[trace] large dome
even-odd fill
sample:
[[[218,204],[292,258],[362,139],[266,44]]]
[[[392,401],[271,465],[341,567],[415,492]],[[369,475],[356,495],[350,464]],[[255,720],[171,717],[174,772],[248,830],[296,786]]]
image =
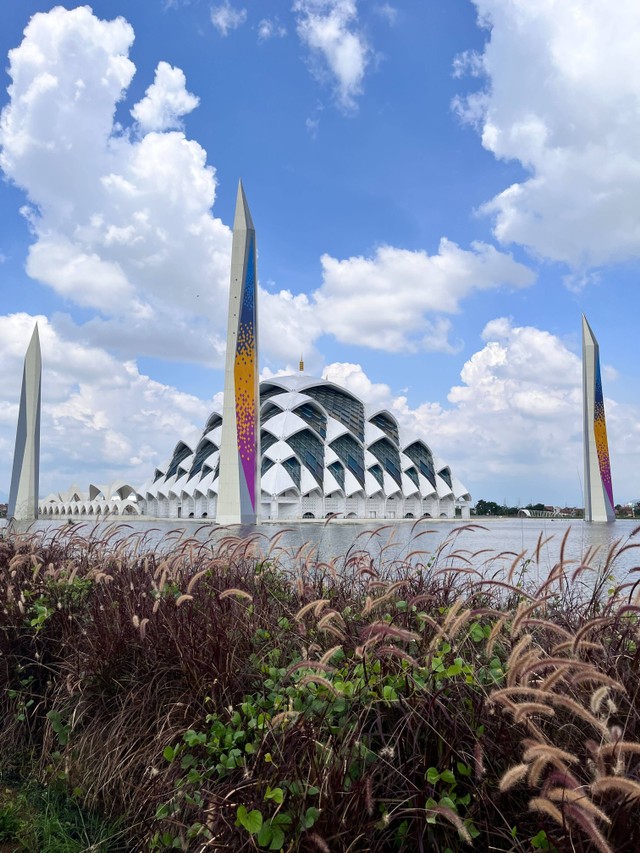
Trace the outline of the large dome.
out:
[[[301,373],[269,379],[260,383],[261,515],[263,519],[323,518],[335,512],[346,518],[383,518],[454,517],[456,513],[468,518],[471,497],[464,486],[456,479],[448,465],[437,459],[424,439],[404,434],[393,415],[385,410],[371,409],[352,393],[330,382]],[[222,412],[212,412],[200,436],[179,440],[171,457],[139,491],[139,507],[145,514],[158,517],[215,517],[218,491],[219,453],[222,428]]]

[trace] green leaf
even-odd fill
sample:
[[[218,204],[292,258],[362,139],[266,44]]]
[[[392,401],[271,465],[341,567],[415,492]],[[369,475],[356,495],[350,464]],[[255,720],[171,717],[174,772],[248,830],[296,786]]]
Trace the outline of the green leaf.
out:
[[[307,829],[311,828],[315,823],[320,815],[320,810],[314,807],[310,807],[306,810],[305,815],[303,820],[304,826]]]
[[[441,779],[440,774],[438,770],[434,767],[430,767],[427,771],[426,777],[428,782],[431,784],[435,784]]]
[[[455,784],[456,781],[455,776],[451,770],[446,769],[440,773],[440,779],[444,782],[448,784]]]
[[[278,826],[274,826],[272,830],[273,835],[269,849],[273,851],[276,851],[281,849],[284,843],[284,833],[282,829]]]
[[[268,823],[264,823],[257,834],[257,840],[258,844],[262,847],[268,847],[272,841],[273,833],[272,828],[270,822],[266,822]]]
[[[168,762],[172,762],[176,754],[176,750],[171,746],[167,746],[163,751],[163,756]]]
[[[282,788],[278,787],[272,789],[267,785],[267,790],[264,796],[264,800],[266,801],[270,800],[278,804],[282,803],[284,799],[284,792]]]
[[[441,797],[439,805],[442,807],[448,808],[457,813],[457,807],[455,802],[451,798],[447,796]]]
[[[461,762],[457,762],[456,767],[458,772],[461,776],[470,777],[472,773],[472,770],[470,766],[465,764]]]
[[[248,831],[250,835],[256,835],[262,827],[263,823],[263,818],[260,810],[254,809],[248,813],[245,806],[239,806],[237,812],[237,820],[239,824]]]
[[[389,685],[385,685],[383,688],[383,697],[385,701],[394,701],[398,699],[398,696],[396,691],[393,687]]]

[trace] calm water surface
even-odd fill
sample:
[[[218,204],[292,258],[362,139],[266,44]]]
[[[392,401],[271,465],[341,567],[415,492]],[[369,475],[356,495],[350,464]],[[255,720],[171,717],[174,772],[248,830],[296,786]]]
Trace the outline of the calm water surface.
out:
[[[565,549],[565,559],[577,567],[589,548],[593,549],[589,564],[594,568],[602,567],[612,546],[636,545],[625,550],[616,558],[612,570],[618,580],[625,579],[640,563],[640,534],[631,536],[638,526],[638,521],[620,520],[610,524],[586,524],[580,520],[530,519],[480,519],[464,524],[460,521],[431,520],[382,522],[334,520],[327,523],[294,522],[287,524],[267,523],[255,527],[233,526],[224,528],[199,520],[135,520],[114,526],[113,522],[69,524],[65,521],[39,521],[31,525],[17,525],[16,530],[43,530],[49,535],[64,535],[68,532],[101,537],[108,530],[115,531],[111,541],[115,542],[126,536],[141,538],[144,549],[168,549],[180,537],[190,537],[213,544],[228,536],[252,536],[259,550],[266,554],[275,535],[280,559],[285,560],[306,543],[314,543],[319,561],[339,560],[355,549],[367,550],[377,563],[410,557],[414,563],[425,562],[437,552],[439,565],[464,565],[466,561],[487,576],[509,568],[518,554],[534,555],[541,535],[543,541],[537,564],[531,564],[528,571],[532,580],[543,579],[558,561],[563,537],[569,531]]]

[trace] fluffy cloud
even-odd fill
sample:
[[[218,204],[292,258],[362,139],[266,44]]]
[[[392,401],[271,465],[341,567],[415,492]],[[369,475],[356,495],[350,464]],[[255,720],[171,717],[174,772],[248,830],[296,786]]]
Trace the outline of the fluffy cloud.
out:
[[[517,242],[539,255],[580,268],[637,258],[640,254],[640,226],[637,215],[637,199],[640,192],[640,156],[637,143],[640,133],[640,5],[634,0],[620,0],[612,5],[593,0],[572,3],[511,0],[475,0],[481,23],[489,29],[489,37],[482,56],[467,54],[459,57],[454,70],[483,71],[489,80],[485,90],[455,102],[461,116],[478,125],[484,147],[500,159],[520,161],[529,176],[505,189],[483,207],[485,212],[495,217],[495,235],[504,243]]]
[[[49,286],[68,303],[94,312],[75,330],[72,315],[57,319],[66,336],[79,337],[133,359],[142,354],[223,366],[226,312],[218,310],[227,300],[231,230],[211,213],[216,194],[216,176],[203,148],[180,128],[182,118],[197,105],[181,70],[161,61],[143,98],[130,111],[136,123],[127,130],[114,122],[116,106],[124,99],[135,68],[127,56],[135,34],[125,20],[99,21],[86,6],[69,12],[59,7],[46,14],[36,14],[27,26],[23,43],[10,53],[10,100],[0,120],[1,165],[7,177],[25,190],[29,199],[27,213],[34,237],[27,261],[27,274]],[[295,295],[287,290],[261,293],[261,345],[266,364],[274,367],[304,353],[309,365],[322,366],[313,344],[324,333],[332,334],[339,340],[391,351],[455,350],[449,316],[459,310],[460,302],[473,291],[499,286],[522,287],[532,282],[531,273],[507,255],[481,243],[465,250],[444,239],[436,256],[383,246],[370,258],[322,259],[323,280],[314,295]],[[314,2],[297,5],[302,27],[324,22],[328,28],[354,21],[355,4]]]
[[[422,434],[437,455],[449,462],[475,498],[502,499],[506,494],[509,501],[544,501],[581,504],[582,450],[581,360],[557,336],[538,328],[517,326],[504,317],[488,323],[483,332],[486,345],[468,360],[461,371],[461,384],[450,389],[448,407],[427,400],[413,408],[405,395],[395,395],[388,385],[372,383],[358,364],[330,364],[325,371],[325,377],[342,384],[376,407],[387,406],[409,432]],[[640,411],[607,397],[606,406],[615,500],[625,500],[637,497],[637,484],[633,472],[637,470],[640,435]],[[428,397],[428,389],[413,389],[415,393]],[[529,491],[523,494],[523,481]],[[503,492],[496,494],[498,483]]]
[[[0,378],[0,410],[0,488],[8,492],[18,410],[24,354],[37,320],[43,356],[43,400],[41,454],[41,495],[65,488],[76,479],[81,488],[87,488],[89,481],[101,483],[123,478],[137,486],[150,477],[158,464],[164,463],[171,453],[178,438],[202,427],[211,409],[211,404],[141,374],[133,362],[121,362],[102,349],[66,339],[44,316],[14,315],[0,316],[0,358],[4,366]]]
[[[379,248],[373,258],[355,257],[340,261],[326,255],[322,257],[323,285],[314,295],[323,328],[343,342],[357,342],[373,348],[391,351],[415,351],[420,349],[450,351],[455,347],[449,342],[450,321],[441,315],[457,313],[461,301],[475,291],[492,289],[502,286],[521,288],[534,282],[531,271],[490,245],[474,243],[471,250],[465,250],[443,238],[436,255],[430,256],[425,252],[404,250],[386,246]]]
[[[236,29],[246,22],[247,14],[246,8],[238,9],[231,6],[227,0],[220,5],[212,7],[210,14],[211,20],[213,24],[222,36],[226,37],[230,31]]]
[[[357,27],[358,14],[356,0],[295,0],[293,9],[297,16],[297,32],[302,42],[310,49],[315,73],[322,79],[328,75],[333,82],[337,103],[347,111],[355,109],[357,96],[361,94],[365,72],[370,56],[371,50],[365,36]]]
[[[199,105],[199,98],[186,91],[186,83],[185,76],[181,69],[173,67],[165,62],[160,62],[157,67],[154,82],[147,90],[144,98],[133,107],[131,113],[143,133],[151,131],[161,131],[181,127],[181,118]]]
[[[57,7],[47,14],[36,14],[28,24],[22,44],[10,53],[10,101],[3,111],[0,125],[1,165],[6,175],[26,191],[30,202],[28,215],[35,238],[27,262],[28,274],[53,288],[63,299],[100,312],[84,332],[98,329],[103,340],[121,341],[125,355],[137,355],[131,348],[136,339],[149,341],[153,354],[165,347],[173,332],[189,326],[193,334],[183,336],[177,345],[178,357],[200,361],[219,360],[217,340],[223,334],[225,319],[217,307],[226,300],[231,236],[229,228],[211,214],[216,188],[215,170],[206,163],[206,151],[176,128],[182,117],[197,105],[197,99],[186,90],[183,72],[161,61],[143,99],[132,108],[137,134],[126,132],[114,122],[115,106],[123,99],[135,69],[127,55],[135,35],[125,20],[99,21],[86,6],[70,11]]]

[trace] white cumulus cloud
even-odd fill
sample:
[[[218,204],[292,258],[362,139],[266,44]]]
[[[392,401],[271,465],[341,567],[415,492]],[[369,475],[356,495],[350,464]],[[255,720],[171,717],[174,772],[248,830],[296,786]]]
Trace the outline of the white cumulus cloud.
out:
[[[637,215],[637,200],[640,193],[640,154],[637,143],[640,133],[640,5],[635,0],[560,2],[552,0],[474,0],[482,24],[487,27],[488,39],[482,55],[464,54],[455,63],[455,73],[483,71],[488,81],[484,90],[457,100],[455,105],[462,116],[478,126],[483,146],[499,159],[519,161],[528,175],[505,189],[484,206],[484,211],[495,219],[495,236],[504,243],[519,243],[541,257],[568,263],[577,270],[640,257],[640,222]]]
[[[425,251],[410,251],[387,246],[380,247],[373,257],[353,257],[341,261],[326,255],[322,257],[323,285],[313,294],[323,327],[341,341],[352,342],[387,351],[417,351],[421,349],[450,351],[455,347],[449,342],[450,321],[444,316],[459,312],[461,301],[475,291],[493,289],[503,286],[521,288],[533,284],[533,272],[488,244],[474,243],[471,250],[465,250],[443,237],[437,254],[429,256]]]
[[[160,131],[181,127],[182,117],[196,108],[200,99],[186,90],[186,79],[182,70],[174,67],[165,62],[160,62],[156,69],[154,82],[147,90],[143,99],[134,106],[131,112],[143,132]]]
[[[353,110],[356,106],[356,97],[362,93],[365,72],[370,59],[371,49],[364,34],[358,27],[358,14],[356,0],[295,0],[293,9],[297,16],[297,32],[303,44],[310,49],[315,73],[321,78],[328,75],[333,85],[338,104],[345,110]]]

